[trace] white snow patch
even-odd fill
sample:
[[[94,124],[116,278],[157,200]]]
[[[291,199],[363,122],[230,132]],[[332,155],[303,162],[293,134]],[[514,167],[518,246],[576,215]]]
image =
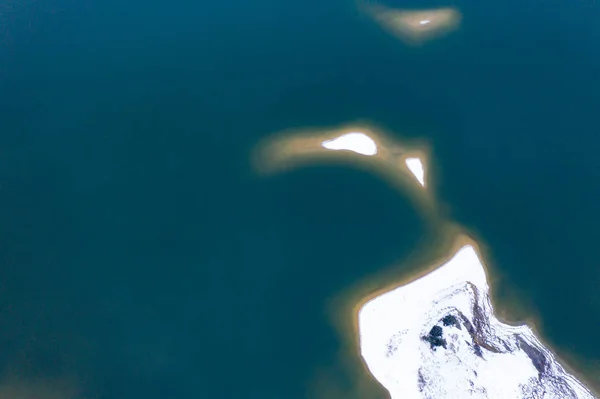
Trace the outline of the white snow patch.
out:
[[[323,148],[331,150],[346,150],[355,152],[362,155],[372,156],[377,154],[377,145],[370,137],[363,133],[359,132],[353,132],[344,134],[334,139],[323,141],[322,144]]]
[[[423,186],[425,186],[425,179],[423,166],[421,160],[418,158],[407,158],[405,162],[410,171],[411,171],[419,183]]]

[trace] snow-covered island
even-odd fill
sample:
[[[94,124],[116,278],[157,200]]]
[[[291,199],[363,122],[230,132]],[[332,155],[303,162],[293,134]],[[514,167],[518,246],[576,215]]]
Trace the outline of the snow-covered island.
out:
[[[564,370],[550,351],[543,346],[529,327],[504,325],[494,317],[484,268],[473,246],[465,245],[447,262],[432,272],[408,284],[381,295],[367,302],[359,311],[358,323],[361,354],[374,377],[389,391],[392,399],[459,398],[517,399],[540,399],[595,398],[585,386]]]

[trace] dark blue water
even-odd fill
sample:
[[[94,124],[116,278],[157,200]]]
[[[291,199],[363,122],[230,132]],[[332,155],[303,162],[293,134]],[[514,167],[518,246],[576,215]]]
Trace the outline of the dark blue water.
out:
[[[499,310],[513,320],[532,319],[545,341],[594,387],[600,388],[600,352],[595,331],[600,328],[600,264],[597,259],[600,182],[600,54],[600,4],[593,1],[537,1],[426,3],[421,7],[455,5],[464,13],[462,30],[422,48],[408,48],[358,11],[353,1],[173,3],[160,2],[7,1],[0,8],[0,398],[10,389],[37,389],[35,398],[48,399],[57,390],[66,398],[294,398],[383,397],[373,384],[358,390],[356,381],[369,381],[332,326],[325,307],[331,297],[409,254],[426,232],[421,217],[407,198],[372,175],[340,166],[312,167],[268,178],[257,176],[249,165],[253,147],[268,134],[292,127],[331,126],[360,119],[372,121],[399,138],[424,138],[432,144],[437,191],[454,217],[487,245]],[[373,213],[347,218],[357,208],[374,209]],[[397,1],[388,6],[414,6]]]

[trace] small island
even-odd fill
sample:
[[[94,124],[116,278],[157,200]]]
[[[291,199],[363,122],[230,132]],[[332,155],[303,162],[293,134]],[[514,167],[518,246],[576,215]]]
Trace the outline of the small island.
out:
[[[527,325],[511,326],[500,322],[494,315],[484,268],[473,244],[467,243],[458,250],[451,259],[428,274],[414,281],[371,299],[359,311],[358,324],[361,354],[372,374],[389,391],[392,398],[513,398],[594,399],[592,393],[562,367],[552,353],[546,349]],[[463,236],[459,241],[468,242]]]

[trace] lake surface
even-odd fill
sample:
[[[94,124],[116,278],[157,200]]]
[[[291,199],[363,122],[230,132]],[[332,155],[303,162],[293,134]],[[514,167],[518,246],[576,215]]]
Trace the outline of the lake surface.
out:
[[[456,7],[464,14],[460,30],[422,47],[409,47],[382,29],[349,0],[290,2],[229,0],[206,3],[61,1],[9,1],[0,7],[0,395],[18,399],[219,398],[385,398],[360,367],[356,355],[331,324],[331,299],[394,264],[402,275],[402,263],[430,232],[410,198],[370,173],[342,165],[315,165],[268,177],[255,174],[250,161],[253,148],[268,135],[290,128],[326,128],[359,120],[372,122],[399,140],[424,140],[431,145],[434,188],[449,217],[464,225],[485,248],[497,311],[508,321],[530,320],[545,342],[594,389],[600,390],[600,263],[597,255],[600,184],[600,3],[589,0],[478,2],[388,2],[387,7]]]

